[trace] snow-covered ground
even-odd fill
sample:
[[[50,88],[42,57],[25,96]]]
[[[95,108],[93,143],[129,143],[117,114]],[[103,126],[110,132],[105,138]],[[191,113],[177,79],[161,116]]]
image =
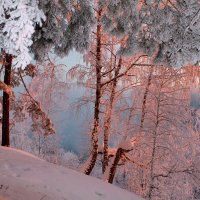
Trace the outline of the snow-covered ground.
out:
[[[28,153],[18,150],[4,147],[0,147],[0,200],[142,200],[142,199],[131,193],[92,177],[87,176],[69,169],[55,165],[51,164],[36,157]]]

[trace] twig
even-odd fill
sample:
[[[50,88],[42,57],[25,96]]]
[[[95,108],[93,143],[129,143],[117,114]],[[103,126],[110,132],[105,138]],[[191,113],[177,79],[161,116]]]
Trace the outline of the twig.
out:
[[[38,105],[38,102],[33,98],[28,89],[21,74],[21,70],[20,68],[18,72],[20,77],[20,78],[27,93],[32,100],[32,101]]]

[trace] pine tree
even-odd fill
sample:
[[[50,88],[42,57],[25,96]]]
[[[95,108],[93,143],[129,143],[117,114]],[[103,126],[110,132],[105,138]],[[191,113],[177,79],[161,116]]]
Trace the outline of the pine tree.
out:
[[[1,40],[1,44],[0,48],[4,50],[8,54],[14,56],[13,63],[16,68],[24,68],[30,63],[32,59],[30,53],[30,48],[33,42],[32,39],[32,35],[34,32],[36,24],[41,26],[42,22],[45,18],[44,14],[40,9],[39,11],[38,5],[36,0],[31,1],[27,0],[14,0],[6,1],[2,0],[0,4],[1,9],[0,10]]]
[[[159,45],[160,47],[160,51],[155,61],[175,67],[180,67],[189,64],[196,64],[200,59],[200,2],[197,0],[185,1],[177,1],[179,0],[171,1],[147,0],[142,1],[122,0],[117,1],[115,0],[111,0],[107,1],[102,1],[102,5],[107,5],[108,12],[102,16],[102,21],[106,30],[118,36],[123,35],[127,35],[126,45],[118,51],[123,55],[130,54],[134,54],[139,52],[143,52],[152,55],[156,50]]]
[[[83,53],[86,48],[88,47],[89,43],[89,38],[92,26],[94,22],[94,14],[92,8],[91,2],[88,0],[39,0],[39,8],[45,13],[46,19],[42,26],[43,27],[37,26],[33,39],[32,51],[34,54],[36,59],[40,60],[44,59],[45,55],[51,50],[56,54],[60,56],[66,56],[70,50],[74,49],[79,52]]]

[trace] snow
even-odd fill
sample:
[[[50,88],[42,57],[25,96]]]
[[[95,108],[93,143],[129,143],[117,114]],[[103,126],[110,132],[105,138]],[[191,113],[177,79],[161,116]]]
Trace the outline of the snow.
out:
[[[10,1],[6,0],[0,1],[0,26],[3,27],[0,33],[0,39],[2,40],[0,43],[0,47],[5,50],[6,53],[14,55],[13,63],[15,68],[25,68],[32,60],[30,52],[30,48],[33,42],[32,39],[33,33],[35,32],[35,28],[36,24],[41,25],[46,18],[43,12],[38,7],[38,0],[14,0]],[[7,15],[9,17],[7,20]]]
[[[120,148],[126,150],[132,150],[133,146],[137,143],[138,143],[138,142],[140,138],[141,137],[134,137],[130,139],[129,140],[125,139],[120,142],[118,146],[118,148]]]
[[[116,153],[117,149],[115,148],[113,148],[109,147],[108,150],[108,155],[110,156],[114,156]],[[99,145],[98,152],[99,153],[103,154],[104,149],[104,145],[102,144],[100,147]]]
[[[4,147],[0,147],[0,200],[123,200],[142,200],[142,199],[133,194],[129,192],[107,183],[93,177],[90,177],[72,170],[59,166],[49,163],[34,156],[28,153],[18,150],[10,148]]]

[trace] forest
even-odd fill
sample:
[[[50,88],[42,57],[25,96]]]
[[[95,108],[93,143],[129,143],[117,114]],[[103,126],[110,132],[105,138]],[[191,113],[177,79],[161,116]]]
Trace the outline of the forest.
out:
[[[0,87],[1,91],[0,100],[0,123],[2,127],[0,133],[0,141],[2,146],[16,148],[33,154],[49,162],[75,170],[84,174],[96,177],[106,182],[127,190],[149,200],[193,200],[200,199],[200,0],[0,0]]]

